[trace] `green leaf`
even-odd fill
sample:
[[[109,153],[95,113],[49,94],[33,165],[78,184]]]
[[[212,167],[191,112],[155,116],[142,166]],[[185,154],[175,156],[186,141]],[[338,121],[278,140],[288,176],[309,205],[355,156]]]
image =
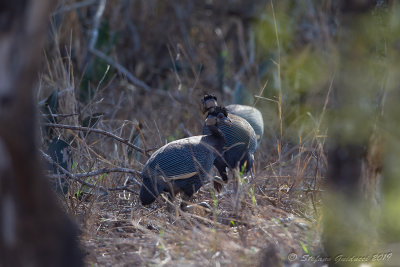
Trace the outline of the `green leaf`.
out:
[[[240,174],[243,178],[245,171],[245,170],[247,166],[247,162],[246,160],[242,166],[241,167]]]
[[[303,251],[307,254],[309,254],[309,251],[303,242],[301,240],[299,241],[302,247]]]

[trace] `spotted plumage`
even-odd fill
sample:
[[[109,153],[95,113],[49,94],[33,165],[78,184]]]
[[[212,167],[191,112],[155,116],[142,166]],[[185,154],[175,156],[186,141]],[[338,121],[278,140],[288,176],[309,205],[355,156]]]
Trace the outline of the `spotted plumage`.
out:
[[[254,130],[256,137],[257,142],[256,149],[257,149],[260,144],[263,135],[264,129],[264,125],[263,118],[261,112],[257,109],[253,107],[245,105],[234,104],[226,106],[228,113],[234,114],[243,118],[251,125]]]
[[[205,122],[210,132],[206,135],[196,136],[178,140],[168,143],[156,151],[152,155],[144,166],[141,175],[143,180],[143,184],[140,191],[140,199],[143,205],[151,204],[161,192],[167,192],[173,197],[178,193],[183,193],[185,199],[190,198],[206,181],[215,159],[222,150],[225,140],[223,133],[217,128],[223,124],[229,125],[230,121],[227,117],[227,111],[223,108],[217,107],[213,112],[209,113]]]
[[[226,106],[226,108],[230,114],[234,114],[246,120],[253,128],[256,135],[257,143],[256,150],[260,144],[261,140],[263,136],[264,128],[264,124],[262,115],[260,111],[256,108],[246,105],[233,104]],[[205,95],[202,101],[203,105],[203,114],[210,110],[214,107],[218,105],[217,101],[217,97],[213,95]]]
[[[225,143],[222,157],[217,157],[214,163],[225,183],[228,179],[226,171],[226,167],[230,168],[241,167],[246,163],[246,171],[250,171],[253,165],[254,158],[254,154],[257,144],[257,139],[253,127],[244,118],[228,112],[228,116],[232,123],[232,127],[226,127],[220,124],[219,129],[225,134]],[[211,95],[206,95],[203,99],[203,109],[207,112],[213,112],[216,104],[216,98]],[[203,127],[203,134],[207,134],[209,130],[205,127]],[[221,188],[216,182],[215,186],[218,191]]]

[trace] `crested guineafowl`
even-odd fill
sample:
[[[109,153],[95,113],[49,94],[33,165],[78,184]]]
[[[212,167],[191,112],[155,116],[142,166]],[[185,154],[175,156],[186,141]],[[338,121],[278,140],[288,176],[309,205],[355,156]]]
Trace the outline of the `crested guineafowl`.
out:
[[[261,113],[258,109],[251,106],[245,105],[236,104],[233,104],[226,106],[228,113],[234,114],[245,119],[251,125],[255,132],[257,140],[257,144],[256,149],[257,149],[260,143],[263,136],[264,129],[264,125],[263,118]],[[203,113],[209,112],[213,108],[218,105],[217,101],[217,97],[213,95],[205,95],[203,99],[203,104],[202,109]]]
[[[167,192],[169,198],[173,199],[176,194],[183,193],[183,200],[189,200],[196,191],[205,183],[216,157],[222,153],[223,147],[225,142],[225,138],[219,127],[222,125],[231,125],[231,121],[227,116],[226,108],[216,107],[213,111],[208,113],[205,124],[210,133],[206,135],[195,136],[174,141],[165,145],[153,153],[144,166],[141,174],[143,181],[140,191],[140,200],[143,205],[148,205],[154,202],[157,197],[163,192]],[[181,208],[184,209],[186,206],[182,200]]]
[[[226,168],[227,167],[232,169],[238,166],[241,168],[246,163],[246,172],[249,172],[253,166],[254,155],[257,145],[257,140],[255,132],[253,128],[248,121],[241,117],[231,113],[228,110],[228,116],[232,123],[231,127],[227,127],[223,125],[218,126],[225,136],[225,141],[224,150],[222,156],[215,159],[214,164],[218,170],[224,182],[227,182],[228,178]],[[215,96],[209,95],[205,95],[203,99],[202,98],[203,111],[208,113],[213,112],[217,105],[217,100]],[[215,180],[214,186],[217,191],[220,191],[222,185]],[[203,134],[207,134],[209,131],[205,125],[203,128]]]

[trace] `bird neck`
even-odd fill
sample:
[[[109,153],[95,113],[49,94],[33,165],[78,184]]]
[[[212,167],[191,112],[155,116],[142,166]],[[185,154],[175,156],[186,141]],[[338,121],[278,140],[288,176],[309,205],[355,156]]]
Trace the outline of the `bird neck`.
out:
[[[215,107],[218,106],[217,101],[213,99],[208,99],[210,100],[206,100],[203,105],[203,109],[206,111],[203,113],[208,113],[214,111]]]
[[[216,148],[218,152],[221,152],[223,149],[225,142],[225,136],[221,130],[215,125],[211,125],[213,126],[208,126],[208,130],[209,129],[211,133],[209,136],[212,142],[214,147]]]
[[[210,106],[212,107],[207,107],[206,112],[206,114],[213,112],[215,110],[215,106]]]

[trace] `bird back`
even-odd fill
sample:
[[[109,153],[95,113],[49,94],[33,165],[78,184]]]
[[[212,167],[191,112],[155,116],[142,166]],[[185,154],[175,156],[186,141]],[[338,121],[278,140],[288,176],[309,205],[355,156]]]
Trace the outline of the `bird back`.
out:
[[[264,125],[263,118],[261,112],[257,109],[253,107],[245,105],[233,104],[226,107],[231,114],[234,114],[243,118],[252,126],[256,135],[257,143],[257,147],[258,147],[261,141],[263,135],[264,129]]]
[[[148,199],[147,203],[151,203],[158,195],[164,191],[177,191],[181,190],[189,193],[195,191],[204,183],[207,175],[210,171],[217,154],[210,141],[208,136],[195,136],[174,141],[165,145],[153,153],[143,168],[142,172],[143,184],[147,190],[141,190],[141,197],[142,203]],[[150,195],[154,196],[154,199],[148,196]]]
[[[223,156],[226,161],[230,167],[235,167],[237,163],[242,159],[247,152],[254,153],[256,149],[257,142],[255,133],[253,129],[249,123],[244,119],[238,116],[233,114],[229,114],[228,116],[232,123],[231,127],[224,125],[219,125],[218,127],[223,133],[225,137],[225,142]],[[203,129],[203,134],[209,134],[208,128],[204,126]]]

